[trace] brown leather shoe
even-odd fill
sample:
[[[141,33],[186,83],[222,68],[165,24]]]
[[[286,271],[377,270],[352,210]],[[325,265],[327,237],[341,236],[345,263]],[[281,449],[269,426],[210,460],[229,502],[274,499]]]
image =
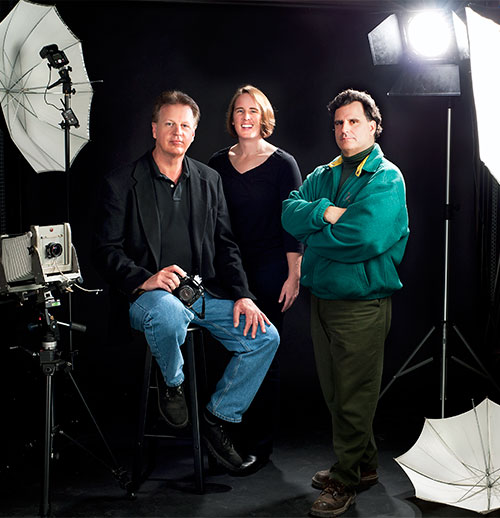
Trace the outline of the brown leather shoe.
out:
[[[324,489],[318,498],[313,504],[310,510],[310,514],[313,516],[323,518],[330,518],[338,516],[343,513],[354,503],[356,494],[354,490],[346,487],[346,486],[338,481],[331,479],[330,478]]]
[[[315,473],[316,474],[312,477],[311,482],[312,487],[316,489],[323,490],[330,479],[329,475],[330,471],[328,469],[326,470],[321,470]]]
[[[360,482],[358,488],[361,489],[369,487],[378,483],[378,475],[376,469],[361,471],[361,475]],[[330,479],[329,475],[330,471],[328,470],[319,470],[312,478],[311,483],[313,488],[323,490]]]
[[[369,487],[378,483],[378,475],[376,469],[371,469],[369,470],[361,471],[360,482],[357,489],[361,489]]]

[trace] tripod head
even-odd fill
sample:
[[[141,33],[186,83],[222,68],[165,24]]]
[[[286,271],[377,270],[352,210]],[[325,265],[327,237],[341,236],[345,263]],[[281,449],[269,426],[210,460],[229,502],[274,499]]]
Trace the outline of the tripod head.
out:
[[[58,323],[54,316],[49,312],[49,308],[54,307],[55,304],[60,305],[60,302],[53,298],[52,294],[49,290],[44,293],[44,300],[39,305],[38,328],[39,326],[42,336],[41,344],[43,350],[48,350],[52,351],[57,349],[57,344],[60,338]]]
[[[61,301],[52,294],[54,290],[64,291],[66,287],[53,284],[44,288],[28,292],[18,293],[20,306],[27,306],[31,304],[29,322],[26,327],[31,333],[36,333],[39,338],[40,347],[36,350],[19,345],[11,347],[10,349],[20,349],[32,356],[39,356],[44,372],[45,370],[45,364],[51,364],[55,362],[55,366],[59,368],[63,365],[72,369],[74,368],[74,357],[78,351],[69,350],[70,361],[67,362],[61,359],[61,352],[58,347],[58,343],[60,339],[60,325],[82,332],[86,332],[86,326],[72,322],[68,323],[57,320],[51,312],[52,309],[61,305]]]
[[[55,298],[52,293],[53,288],[47,287],[45,290],[37,290],[35,304],[38,316],[36,322],[29,324],[28,328],[32,331],[39,331],[41,335],[42,350],[53,350],[57,349],[57,343],[60,339],[59,324],[73,330],[81,332],[86,332],[86,326],[73,322],[68,323],[56,320],[54,316],[50,313],[50,309],[61,305],[60,300]]]

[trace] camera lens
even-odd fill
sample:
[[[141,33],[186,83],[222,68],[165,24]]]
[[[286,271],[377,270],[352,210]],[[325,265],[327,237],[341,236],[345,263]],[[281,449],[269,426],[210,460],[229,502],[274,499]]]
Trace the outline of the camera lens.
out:
[[[49,243],[46,247],[46,256],[49,258],[54,258],[58,257],[62,254],[63,248],[61,244],[56,242],[57,243]]]
[[[182,286],[179,290],[179,298],[182,302],[186,302],[190,301],[190,300],[194,294],[194,293],[193,289],[189,286]]]

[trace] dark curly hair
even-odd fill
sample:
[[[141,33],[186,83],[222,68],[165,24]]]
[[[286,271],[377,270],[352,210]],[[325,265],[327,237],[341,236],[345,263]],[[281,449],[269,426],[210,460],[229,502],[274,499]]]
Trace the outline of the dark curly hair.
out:
[[[372,97],[368,93],[352,89],[347,89],[338,94],[327,106],[327,107],[333,119],[336,110],[341,107],[352,103],[358,101],[363,105],[365,115],[368,120],[372,120],[376,122],[375,139],[379,137],[382,132],[382,119],[380,111]]]

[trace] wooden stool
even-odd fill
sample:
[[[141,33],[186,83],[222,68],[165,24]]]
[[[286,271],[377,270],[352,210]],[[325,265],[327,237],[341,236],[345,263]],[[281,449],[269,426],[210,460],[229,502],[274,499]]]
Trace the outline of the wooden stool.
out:
[[[198,347],[198,360],[201,371],[200,383],[203,385],[202,389],[206,389],[206,378],[203,342],[203,333],[201,328],[191,324],[187,330],[186,340],[182,346],[185,350],[185,355],[187,370],[186,380],[189,392],[190,412],[190,423],[192,434],[192,441],[196,492],[201,493],[205,492],[203,454],[201,441],[200,424],[200,412],[198,400],[195,347]],[[150,347],[146,344],[143,384],[140,406],[140,411],[131,486],[129,493],[131,497],[149,477],[154,468],[154,458],[148,454],[148,463],[145,470],[143,460],[145,446],[149,439],[178,439],[180,435],[161,433],[148,432],[148,413],[150,389],[158,390],[155,379],[152,375],[153,369],[159,367],[153,364],[153,358]]]

